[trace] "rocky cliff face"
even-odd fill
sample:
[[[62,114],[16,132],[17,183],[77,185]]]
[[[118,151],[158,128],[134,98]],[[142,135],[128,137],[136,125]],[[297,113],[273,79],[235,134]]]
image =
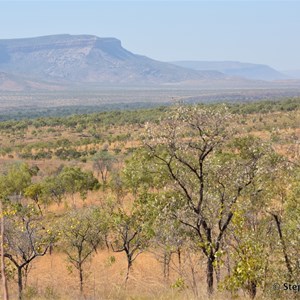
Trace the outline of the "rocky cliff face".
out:
[[[155,84],[180,82],[192,80],[213,79],[221,79],[225,77],[222,73],[213,71],[196,71],[153,60],[144,56],[136,55],[123,48],[120,41],[114,38],[101,38],[89,35],[80,35],[76,36],[68,35],[58,35],[33,38],[6,40],[0,40],[0,71],[9,73],[37,80],[43,80],[62,83],[98,83],[121,84]]]

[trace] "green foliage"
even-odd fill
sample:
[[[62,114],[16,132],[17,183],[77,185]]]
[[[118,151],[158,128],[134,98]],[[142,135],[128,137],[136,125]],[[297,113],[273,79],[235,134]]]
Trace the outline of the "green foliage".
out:
[[[185,282],[183,278],[179,277],[180,278],[177,278],[175,282],[171,285],[171,288],[176,289],[180,291],[181,291],[188,288],[188,287]]]
[[[109,256],[106,262],[106,266],[110,267],[114,264],[116,263],[116,259],[115,256],[111,255],[113,256]]]
[[[262,113],[266,113],[278,111],[289,111],[298,110],[300,109],[300,105],[299,98],[290,98],[286,99],[282,99],[278,101],[273,100],[255,101],[251,103],[238,103],[230,104],[228,105],[231,111],[236,114],[245,114]]]
[[[50,286],[46,286],[45,290],[43,294],[43,299],[50,300],[57,300],[62,298],[58,295],[57,289],[53,288],[55,287]]]
[[[143,212],[139,203],[135,201],[132,207],[128,209],[124,209],[123,207],[117,207],[117,210],[111,213],[111,246],[114,252],[123,252],[126,254],[127,262],[127,272],[125,282],[126,285],[129,275],[133,263],[141,253],[147,249],[150,244],[150,242],[153,232],[150,225],[151,217]]]
[[[79,210],[70,211],[59,220],[58,227],[59,233],[61,237],[61,246],[68,258],[69,263],[79,271],[79,283],[81,292],[83,291],[84,275],[84,271],[83,267],[86,262],[98,248],[102,246],[107,235],[109,226],[108,223],[108,218],[106,213],[97,208],[90,207]]]
[[[46,178],[40,183],[42,187],[41,190],[41,195],[36,195],[46,204],[50,203],[53,201],[59,204],[66,195],[67,193],[66,187],[64,186],[62,181],[60,180],[59,176],[51,176]]]
[[[82,171],[77,167],[66,167],[59,171],[61,172],[57,175],[44,178],[41,182],[28,186],[24,195],[32,199],[36,202],[40,202],[44,204],[48,204],[53,200],[58,203],[60,203],[64,196],[68,194],[74,195],[76,192],[80,193],[81,197],[85,199],[88,191],[97,189],[99,186],[98,181],[94,177],[91,172],[86,172]]]
[[[113,170],[113,166],[116,161],[116,158],[107,151],[102,150],[102,151],[96,153],[93,157],[93,167],[98,173],[98,175],[101,174],[101,178],[103,186],[104,189],[106,187],[108,174]]]
[[[168,175],[165,168],[159,162],[155,163],[152,163],[152,157],[150,152],[145,148],[141,148],[134,152],[126,161],[126,165],[122,172],[122,177],[124,181],[125,186],[135,195],[140,191],[141,192],[149,189],[154,187],[161,188],[165,185],[168,179]]]
[[[33,286],[26,286],[24,293],[23,292],[24,299],[33,299],[38,297],[39,293],[37,288]]]
[[[232,267],[231,274],[226,276],[223,282],[220,286],[235,293],[241,288],[253,296],[253,287],[256,293],[256,288],[264,286],[266,276],[265,272],[268,265],[268,253],[266,241],[262,237],[266,234],[262,230],[263,223],[257,224],[251,228],[251,222],[253,222],[250,218],[245,208],[245,204],[243,204],[244,208],[240,210],[235,210],[234,216],[232,222],[232,233],[233,241],[236,241],[236,245],[231,249],[231,258],[234,262]]]
[[[108,230],[108,220],[104,213],[98,208],[91,207],[78,210],[73,210],[64,215],[62,219],[59,220],[58,227],[61,237],[61,243],[64,250],[68,256],[72,264],[77,268],[79,268],[79,263],[85,261],[104,241],[104,237]]]
[[[34,206],[32,205],[23,205],[19,202],[12,201],[7,203],[6,203],[4,212],[5,216],[4,223],[4,256],[16,270],[15,274],[17,275],[19,297],[21,300],[23,293],[23,278],[28,275],[32,262],[38,257],[44,256],[47,252],[49,248],[56,240],[56,236],[47,222],[39,216]]]
[[[85,199],[89,190],[96,190],[99,188],[99,184],[97,179],[93,176],[92,172],[87,172],[83,171],[78,167],[64,167],[63,169],[58,176],[62,186],[64,186],[67,193],[74,194],[77,192],[80,193],[81,197]]]
[[[8,166],[7,170],[5,170],[3,175],[0,178],[0,195],[3,197],[11,196],[16,195],[14,196],[19,196],[23,194],[26,187],[30,185],[33,173],[27,164],[23,163],[19,163]]]
[[[175,220],[183,226],[172,227],[178,229],[177,233],[184,232],[184,236],[189,238],[195,249],[200,249],[207,259],[207,274],[208,292],[212,294],[214,274],[221,265],[225,246],[224,239],[233,219],[236,205],[243,199],[259,193],[263,185],[262,178],[266,179],[269,173],[271,157],[275,158],[274,151],[259,139],[249,136],[237,136],[237,124],[235,118],[226,107],[206,108],[195,106],[187,107],[179,106],[174,108],[169,117],[161,121],[158,126],[149,125],[145,142],[149,152],[148,161],[143,161],[143,166],[150,163],[152,170],[160,168],[159,173],[164,175],[159,182],[163,182],[164,193],[159,193],[159,197],[167,198],[163,211],[167,212],[166,217]],[[236,268],[236,274],[242,274],[242,277],[233,277],[241,287],[245,282],[245,274],[250,276],[251,286],[254,295],[258,278],[252,279],[250,273],[243,268],[253,267],[255,276],[260,276],[258,270],[254,265],[257,260],[255,255],[259,255],[261,250],[260,246],[245,240],[241,243],[242,251],[249,253],[249,257],[243,257],[240,263]],[[149,167],[145,167],[146,173],[138,172],[139,168],[132,168],[134,175],[142,174],[153,184],[153,178],[147,178]],[[145,186],[145,190],[161,189],[160,185]],[[137,177],[144,181],[143,177]]]

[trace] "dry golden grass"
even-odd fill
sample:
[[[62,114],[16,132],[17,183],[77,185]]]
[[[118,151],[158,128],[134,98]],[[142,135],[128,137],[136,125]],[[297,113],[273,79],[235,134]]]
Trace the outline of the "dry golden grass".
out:
[[[79,286],[78,275],[76,270],[68,268],[68,264],[65,254],[55,251],[52,255],[48,254],[44,257],[37,259],[33,264],[29,274],[25,291],[25,298],[38,300],[45,299],[78,300],[82,299],[95,300],[134,300],[190,300],[197,299],[202,300],[207,299],[204,267],[197,276],[198,284],[198,297],[193,293],[192,289],[184,288],[172,288],[172,286],[180,275],[176,272],[176,268],[171,269],[170,278],[167,280],[163,278],[162,267],[153,254],[149,253],[141,254],[134,264],[127,286],[125,287],[124,281],[126,273],[126,262],[125,255],[121,253],[116,253],[106,250],[102,250],[93,257],[85,266],[85,278],[84,293],[81,295],[79,291]],[[212,300],[230,299],[230,294],[222,292],[216,292]],[[16,283],[10,282],[10,293],[11,299],[16,299]],[[115,262],[111,263],[111,256],[115,256]]]

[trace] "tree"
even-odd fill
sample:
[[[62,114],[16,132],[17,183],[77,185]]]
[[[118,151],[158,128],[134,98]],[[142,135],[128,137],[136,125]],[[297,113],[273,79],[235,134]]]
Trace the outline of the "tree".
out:
[[[126,286],[133,263],[136,259],[145,249],[148,245],[149,239],[149,233],[146,228],[147,228],[147,224],[143,221],[143,214],[137,209],[133,208],[131,211],[127,212],[123,209],[119,208],[117,212],[113,214],[112,223],[112,238],[111,246],[114,252],[125,252],[127,260],[127,271],[125,281]]]
[[[107,215],[97,208],[84,208],[86,209],[75,210],[71,211],[62,217],[64,218],[60,220],[58,225],[62,238],[62,246],[64,251],[67,255],[69,262],[78,270],[80,291],[83,294],[84,280],[84,265],[88,258],[90,258],[93,252],[97,251],[97,248],[103,244],[108,230],[108,224]]]
[[[95,190],[99,188],[99,183],[97,179],[93,176],[92,172],[87,172],[83,171],[78,167],[64,167],[60,173],[59,172],[58,178],[67,193],[71,194],[74,202],[74,194],[76,193],[80,193],[81,199],[85,199],[89,190]]]
[[[113,214],[112,225],[112,241],[111,245],[114,252],[125,252],[127,260],[127,271],[125,281],[126,286],[132,267],[135,260],[149,245],[155,237],[155,225],[161,206],[155,201],[158,199],[154,193],[148,192],[153,188],[163,184],[164,180],[158,180],[164,178],[159,173],[153,174],[151,166],[149,162],[150,158],[145,150],[142,149],[135,152],[127,162],[121,173],[116,178],[112,177],[111,188],[116,193],[117,201],[117,206]],[[122,203],[126,194],[134,195],[133,203]]]
[[[272,235],[270,238],[270,229],[272,226],[269,218],[265,215],[257,215],[258,210],[261,214],[261,209],[252,209],[250,204],[246,199],[242,199],[241,203],[238,203],[238,208],[236,208],[226,236],[227,254],[227,262],[231,261],[231,265],[227,265],[228,270],[228,274],[221,285],[222,286],[234,293],[238,291],[241,288],[247,292],[252,300],[255,298],[257,292],[257,288],[265,286],[266,271],[268,267],[271,258],[269,245],[272,240]]]
[[[128,191],[135,197],[135,203],[139,205],[139,210],[143,212],[143,224],[147,223],[147,230],[152,233],[149,234],[150,242],[156,251],[156,256],[163,264],[163,270],[164,278],[168,279],[172,253],[178,253],[179,266],[181,259],[181,248],[184,242],[185,237],[179,233],[181,225],[177,220],[168,218],[168,215],[164,213],[164,207],[165,203],[163,199],[166,197],[170,197],[170,191],[164,193],[163,188],[167,183],[166,177],[167,175],[163,168],[160,168],[151,164],[151,157],[145,149],[139,149],[132,154],[130,158],[126,160],[126,163],[122,171],[122,179],[124,187]],[[158,253],[162,250],[163,253]]]
[[[50,229],[46,229],[42,219],[38,215],[33,206],[22,206],[19,204],[11,205],[11,212],[5,220],[5,229],[4,238],[5,248],[4,257],[10,260],[17,270],[19,300],[22,299],[22,293],[24,284],[23,281],[24,276],[28,275],[29,267],[33,260],[46,254],[49,248],[54,242],[55,239]]]
[[[177,255],[178,266],[177,271],[180,276],[182,276],[182,255],[183,249],[188,243],[187,237],[185,236],[185,232],[186,231],[182,230],[183,225],[175,219],[171,218],[161,210],[161,205],[157,203],[151,203],[148,207],[148,211],[155,209],[153,205],[156,205],[156,209],[157,209],[153,223],[151,224],[151,228],[153,231],[151,242],[151,245],[153,245],[156,256],[160,262],[162,260],[163,268],[163,277],[168,281],[170,273],[170,268],[171,260],[173,255]]]
[[[97,153],[96,153],[93,158],[93,168],[98,172],[98,176],[101,175],[102,186],[104,190],[107,184],[107,178],[110,171],[111,173],[113,165],[116,160],[114,156],[113,156],[107,151],[101,151]]]
[[[4,219],[3,210],[2,199],[0,199],[0,206],[1,222],[0,227],[1,225],[1,232],[0,230],[1,238],[0,245],[1,263],[1,272],[2,282],[3,298],[4,300],[8,300],[9,298],[7,280],[6,273],[6,269],[4,255],[4,234],[5,230]]]
[[[1,193],[3,197],[8,197],[11,199],[20,199],[24,196],[24,191],[31,183],[31,179],[33,175],[36,175],[36,169],[34,168],[31,169],[27,164],[23,163],[17,163],[8,166],[4,171],[2,177],[1,189]]]
[[[273,222],[274,230],[278,247],[276,247],[279,255],[282,257],[283,266],[277,262],[275,267],[276,271],[274,273],[282,275],[282,280],[290,282],[298,279],[300,272],[298,254],[300,250],[299,229],[300,223],[299,212],[300,212],[299,197],[300,193],[299,184],[300,165],[295,157],[292,162],[281,157],[276,167],[273,172],[269,172],[269,187],[265,194],[265,198],[270,199],[267,208],[267,212],[271,218],[271,222]]]
[[[66,187],[64,185],[59,176],[60,175],[54,175],[56,176],[51,176],[44,178],[41,182],[34,185],[29,186],[27,190],[26,191],[26,195],[31,198],[40,205],[40,200],[42,199],[44,203],[49,203],[54,202],[58,204],[59,205],[60,204],[67,193]]]
[[[30,184],[32,175],[36,175],[39,169],[35,168],[30,169],[28,165],[23,163],[21,164],[14,164],[9,166],[0,177],[0,185],[1,225],[1,274],[3,286],[3,299],[9,299],[7,284],[6,273],[6,266],[4,258],[5,256],[5,237],[6,231],[5,226],[5,215],[7,215],[7,207],[10,202],[9,199],[16,198],[19,200],[21,199],[25,188]]]
[[[185,225],[188,235],[199,246],[207,261],[207,282],[208,294],[212,294],[214,286],[214,268],[221,250],[223,239],[228,227],[232,220],[234,213],[233,208],[238,199],[245,194],[258,176],[265,149],[260,141],[252,137],[242,137],[234,139],[234,122],[233,117],[224,107],[218,108],[202,108],[195,106],[177,106],[167,119],[160,122],[158,126],[148,125],[145,144],[152,159],[152,165],[164,170],[168,177],[169,182],[165,187],[176,192],[164,203],[169,211],[169,215]]]
[[[27,187],[26,188],[24,192],[24,196],[27,197],[28,197],[33,200],[35,204],[36,204],[41,215],[43,215],[42,209],[41,206],[41,197],[43,200],[44,192],[44,187],[42,183],[38,182],[39,183],[33,183]],[[43,202],[45,202],[44,200]]]
[[[54,201],[59,204],[66,195],[71,195],[73,202],[75,206],[75,194],[79,193],[82,199],[85,199],[88,191],[95,190],[99,189],[99,183],[97,179],[93,176],[92,172],[88,171],[89,172],[83,171],[78,167],[61,167],[58,171],[54,176],[46,177],[40,182],[33,184],[27,188],[26,192],[26,196],[32,198],[39,207],[40,202],[47,204],[52,201]]]
[[[47,225],[44,219],[39,216],[33,204],[26,202],[24,197],[26,190],[31,184],[32,176],[37,175],[39,169],[34,166],[30,168],[27,164],[21,163],[17,163],[9,166],[0,177],[0,198],[2,206],[2,241],[3,247],[1,255],[9,260],[17,270],[19,299],[22,299],[23,282],[23,278],[27,276],[31,264],[33,260],[40,256],[44,256],[50,246],[54,242],[54,238],[50,229],[46,229]],[[3,275],[5,275],[5,265],[3,265]]]

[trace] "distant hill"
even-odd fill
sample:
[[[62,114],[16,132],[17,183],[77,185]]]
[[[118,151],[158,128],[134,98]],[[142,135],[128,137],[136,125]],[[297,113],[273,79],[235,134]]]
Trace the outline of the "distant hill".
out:
[[[293,79],[300,79],[300,70],[289,70],[287,71],[282,71],[282,73],[286,75],[287,76],[288,76]]]
[[[176,61],[171,63],[175,65],[200,71],[208,70],[213,71],[211,70],[218,71],[230,76],[235,76],[253,80],[264,80],[268,81],[279,80],[284,80],[289,78],[287,75],[283,74],[276,70],[266,65],[258,64],[245,63],[233,61]]]
[[[83,84],[89,83],[96,84],[160,84],[202,80],[219,80],[227,77],[218,71],[197,71],[154,60],[144,56],[134,54],[123,48],[120,41],[114,38],[100,38],[96,36],[88,35],[54,35],[34,38],[0,40],[0,72],[4,72],[13,76],[20,76],[27,79],[64,84],[72,84],[76,83]]]

